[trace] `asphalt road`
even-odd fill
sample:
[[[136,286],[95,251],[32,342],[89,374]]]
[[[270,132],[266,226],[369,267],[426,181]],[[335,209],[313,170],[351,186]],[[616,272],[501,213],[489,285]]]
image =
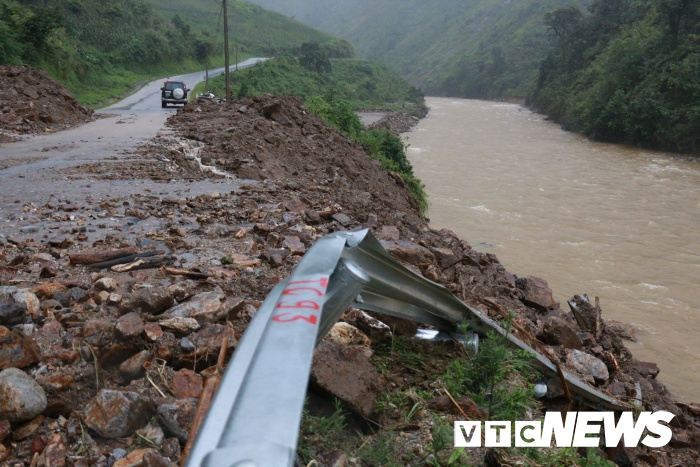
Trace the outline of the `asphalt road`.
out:
[[[176,107],[168,107],[168,109],[161,109],[160,97],[161,93],[160,89],[165,78],[151,82],[132,95],[117,103],[100,110],[101,113],[121,113],[166,112],[170,110],[176,109]],[[183,75],[171,76],[169,78],[176,81],[182,81],[186,83],[191,90],[195,85],[205,80],[204,70],[203,71]],[[245,68],[253,65],[259,62],[267,60],[266,58],[252,58],[238,64],[238,68]],[[210,78],[214,77],[224,72],[225,68],[221,67],[216,69],[210,70]],[[229,67],[234,70],[235,65]]]
[[[101,162],[128,164],[140,156],[133,154],[136,148],[146,143],[160,133],[168,133],[164,122],[178,107],[161,108],[160,93],[163,78],[148,84],[134,94],[115,104],[99,111],[105,117],[65,131],[31,136],[22,141],[0,145],[0,234],[15,233],[22,223],[16,221],[21,218],[21,209],[29,204],[42,205],[52,198],[65,199],[75,203],[93,203],[102,196],[125,196],[151,189],[155,194],[170,195],[186,192],[189,196],[217,191],[222,192],[235,188],[241,182],[236,180],[191,182],[174,182],[154,185],[150,180],[121,180],[77,179],[71,176],[71,168],[80,165]],[[204,80],[204,71],[169,78],[185,81],[191,87]],[[238,68],[249,66],[267,59],[255,58],[238,64]],[[224,68],[211,70],[211,74],[223,73]]]

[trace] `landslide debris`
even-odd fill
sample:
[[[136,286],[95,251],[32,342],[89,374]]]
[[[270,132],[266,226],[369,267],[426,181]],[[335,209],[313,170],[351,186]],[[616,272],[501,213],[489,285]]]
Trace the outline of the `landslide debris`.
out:
[[[397,134],[405,133],[411,130],[415,126],[417,125],[420,120],[418,117],[401,112],[389,112],[379,120],[367,126],[367,130],[387,130]]]
[[[78,102],[69,90],[49,76],[45,71],[29,66],[22,66],[0,65],[0,143],[16,140],[21,135],[63,130],[93,120],[94,111]]]
[[[655,364],[635,361],[619,339],[620,325],[607,327],[599,309],[580,297],[574,297],[583,325],[556,303],[545,280],[509,274],[493,254],[480,253],[449,230],[432,230],[419,215],[406,188],[367,157],[362,148],[313,115],[293,96],[265,96],[224,106],[201,98],[168,119],[182,146],[161,137],[142,150],[195,180],[210,173],[202,163],[251,182],[237,190],[194,197],[158,195],[156,190],[126,197],[103,196],[81,205],[58,195],[42,205],[19,204],[0,235],[0,370],[17,369],[0,377],[14,399],[0,399],[0,464],[30,463],[36,455],[38,465],[171,465],[179,461],[206,378],[222,347],[228,359],[268,291],[289,273],[318,238],[340,229],[370,228],[390,253],[415,272],[450,289],[456,296],[497,320],[510,311],[517,326],[537,337],[563,367],[602,390],[633,404],[641,391],[644,410],[669,410],[676,414],[672,444],[660,450],[614,448],[603,454],[621,464],[657,465],[692,464],[697,457],[700,406],[674,403],[658,376]],[[375,433],[362,418],[346,430],[320,428],[302,439],[301,449],[324,466],[345,459],[345,465],[374,465],[368,446],[390,446],[391,461],[428,464],[450,455],[451,442],[439,448],[437,427],[465,417],[438,391],[447,364],[464,356],[464,347],[453,342],[431,343],[412,339],[416,324],[351,309],[316,354],[312,383],[320,392],[328,392],[381,429]],[[84,173],[95,178],[151,177],[155,188],[166,179],[150,170],[136,171],[122,163],[123,177],[97,170]],[[584,410],[552,388],[542,403],[549,410]],[[103,263],[138,251],[153,255],[136,260],[163,259],[157,263],[107,266]],[[485,418],[484,411],[468,398],[456,396],[460,409],[475,418]],[[342,443],[351,443],[355,459],[337,450]],[[482,462],[484,450],[474,450],[472,460]],[[490,454],[490,460],[507,463],[498,452]],[[16,405],[34,408],[16,416]],[[33,391],[18,391],[19,380]],[[183,148],[198,147],[196,158]],[[342,371],[333,371],[337,360]]]

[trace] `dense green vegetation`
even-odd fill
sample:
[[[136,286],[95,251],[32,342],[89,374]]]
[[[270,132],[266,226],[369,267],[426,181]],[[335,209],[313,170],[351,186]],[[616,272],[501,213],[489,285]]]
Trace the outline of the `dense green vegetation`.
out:
[[[543,19],[546,12],[562,6],[587,6],[591,0],[530,0],[512,1],[490,0],[436,0],[428,2],[421,0],[335,0],[250,0],[254,3],[291,15],[319,29],[330,31],[349,41],[355,46],[359,56],[381,60],[398,68],[404,77],[430,95],[444,95],[479,98],[525,97],[535,84],[539,64],[552,46]]]
[[[270,56],[280,52],[298,48],[302,42],[336,43],[342,42],[325,33],[314,29],[279,13],[267,10],[257,5],[238,0],[228,0],[230,51],[232,57],[236,53],[260,56]],[[178,15],[191,24],[193,30],[207,37],[223,35],[222,2],[218,0],[147,0],[157,14],[166,20]]]
[[[47,2],[43,0],[0,0],[0,64],[29,64],[44,69],[71,89],[82,102],[91,105],[100,105],[129,91],[140,81],[203,68],[206,61],[213,65],[222,65],[222,26],[217,24],[220,2],[122,0],[118,2],[104,2],[97,0],[69,0],[58,2]],[[242,35],[239,50],[241,54],[267,54],[271,46],[283,44],[292,50],[311,40],[322,40],[338,54],[347,53],[349,45],[283,16],[240,1],[229,0],[232,37],[235,41],[237,31]],[[190,17],[197,19],[196,28],[189,25]]]
[[[552,32],[558,39],[556,47],[541,66],[539,82],[531,100],[532,104],[568,128],[598,139],[682,152],[700,153],[700,0],[597,0],[586,13],[574,8],[560,9],[548,14],[547,21]]]
[[[320,53],[311,44],[306,44],[299,58],[287,54],[238,72],[232,76],[232,91],[237,98],[258,95],[268,92],[275,94],[293,94],[306,101],[317,95],[333,96],[334,99],[347,101],[355,108],[384,108],[390,103],[410,109],[423,106],[423,95],[419,90],[405,82],[397,71],[379,62],[364,60],[330,60],[328,54]],[[216,95],[223,96],[225,86],[224,77],[220,76],[210,82],[210,90]]]
[[[533,382],[536,377],[531,367],[529,354],[509,348],[501,335],[492,334],[480,342],[480,351],[476,355],[467,347],[460,353],[453,347],[436,352],[435,343],[425,344],[414,338],[400,337],[373,345],[372,361],[385,378],[394,379],[398,373],[401,383],[394,388],[389,388],[378,397],[376,411],[378,422],[361,431],[349,411],[338,400],[332,409],[320,410],[317,403],[313,410],[304,410],[297,452],[306,465],[331,453],[339,451],[360,460],[362,465],[400,466],[409,465],[444,466],[489,465],[487,450],[454,447],[453,415],[438,409],[430,402],[448,393],[454,398],[467,397],[483,410],[482,414],[469,412],[469,419],[504,420],[542,419],[542,405],[533,396]],[[598,448],[499,448],[500,459],[507,460],[507,464],[549,467],[569,466],[610,467],[616,465],[601,458]],[[419,451],[412,449],[415,445],[411,438],[399,435],[398,430],[411,424],[430,427],[430,441]],[[406,378],[404,373],[419,374],[422,378]]]
[[[73,0],[49,3],[37,0],[0,0],[0,64],[30,64],[46,70],[54,77],[72,89],[81,100],[88,104],[95,104],[132,88],[136,82],[166,69],[170,72],[197,67],[195,50],[191,45],[194,40],[185,23],[169,24],[154,16],[151,7],[142,0],[127,0],[116,3],[106,3],[95,0]]]

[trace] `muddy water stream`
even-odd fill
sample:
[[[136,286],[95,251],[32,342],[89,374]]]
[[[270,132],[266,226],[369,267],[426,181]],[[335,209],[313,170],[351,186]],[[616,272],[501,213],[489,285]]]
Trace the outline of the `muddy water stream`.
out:
[[[430,114],[408,136],[409,156],[417,174],[425,183],[430,197],[431,226],[453,230],[479,250],[495,253],[508,270],[520,276],[535,275],[546,279],[566,310],[566,300],[578,292],[600,297],[604,317],[634,323],[640,329],[639,342],[628,345],[638,359],[657,362],[662,370],[659,377],[678,399],[700,401],[700,201],[700,163],[683,161],[666,154],[588,141],[563,129],[518,105],[468,100],[429,98]]]

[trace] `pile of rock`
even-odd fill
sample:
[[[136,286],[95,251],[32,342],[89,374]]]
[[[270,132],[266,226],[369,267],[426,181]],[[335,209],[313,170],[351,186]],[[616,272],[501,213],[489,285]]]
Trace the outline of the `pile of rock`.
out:
[[[69,90],[49,76],[46,72],[29,66],[21,66],[1,65],[0,70],[0,130],[5,140],[14,135],[19,135],[61,130],[92,120],[94,111],[78,102]]]
[[[417,125],[420,120],[416,117],[402,112],[389,112],[379,120],[367,126],[367,129],[372,130],[387,130],[397,134],[405,133],[411,130],[415,126]]]

